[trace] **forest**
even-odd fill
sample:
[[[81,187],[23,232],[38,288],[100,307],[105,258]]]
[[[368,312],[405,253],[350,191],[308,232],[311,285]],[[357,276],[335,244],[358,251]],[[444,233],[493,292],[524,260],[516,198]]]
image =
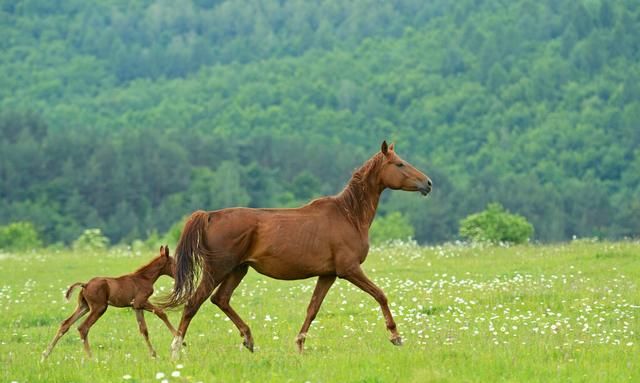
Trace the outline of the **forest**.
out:
[[[351,1],[255,0],[130,1],[82,0],[1,0],[0,11],[0,225],[26,220],[34,225],[45,244],[70,243],[86,228],[100,228],[113,244],[162,233],[196,209],[212,210],[230,206],[293,207],[316,197],[340,192],[354,170],[378,150],[383,139],[394,142],[398,153],[432,178],[435,190],[427,200],[411,193],[385,191],[377,216],[400,212],[411,224],[420,243],[439,243],[459,239],[459,221],[497,201],[535,226],[534,239],[546,243],[579,237],[619,238],[640,236],[640,1],[513,0],[355,0]]]

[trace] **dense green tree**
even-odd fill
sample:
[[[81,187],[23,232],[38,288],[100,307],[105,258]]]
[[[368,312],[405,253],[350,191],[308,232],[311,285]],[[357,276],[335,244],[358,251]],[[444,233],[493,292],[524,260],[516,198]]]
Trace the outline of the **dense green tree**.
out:
[[[399,211],[410,223],[419,242],[436,242],[457,239],[458,221],[495,200],[534,223],[536,240],[554,241],[579,236],[621,237],[638,235],[637,200],[639,183],[640,109],[640,10],[635,2],[514,1],[507,4],[497,1],[395,0],[381,4],[370,0],[309,2],[268,0],[184,1],[178,6],[169,1],[122,2],[73,0],[61,2],[3,2],[0,6],[0,163],[0,226],[17,221],[31,221],[45,243],[71,242],[87,228],[100,227],[113,243],[165,231],[196,209],[216,209],[228,206],[297,206],[317,196],[340,192],[352,171],[376,151],[382,138],[397,141],[399,153],[432,176],[436,188],[429,199],[397,192],[383,194],[381,216]]]

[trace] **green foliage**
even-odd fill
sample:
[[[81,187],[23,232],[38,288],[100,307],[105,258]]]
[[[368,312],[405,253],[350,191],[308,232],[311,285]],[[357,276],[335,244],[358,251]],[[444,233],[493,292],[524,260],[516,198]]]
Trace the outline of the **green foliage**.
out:
[[[73,0],[66,2],[5,2],[0,11],[0,76],[0,223],[32,221],[45,243],[72,242],[86,227],[101,227],[112,243],[129,242],[155,230],[161,234],[190,211],[238,205],[257,207],[297,206],[314,197],[339,192],[353,169],[377,150],[382,139],[396,140],[398,152],[432,177],[435,188],[431,200],[391,196],[381,200],[380,210],[391,212],[390,202],[411,222],[419,242],[441,242],[456,238],[459,220],[496,199],[526,215],[537,228],[536,239],[554,241],[597,235],[610,238],[639,235],[637,215],[629,208],[638,189],[640,90],[640,11],[634,1],[575,2],[571,0],[511,1],[394,0],[372,6],[370,0],[305,2],[281,1],[183,1],[179,7],[167,1],[119,2]]]
[[[42,242],[39,237],[38,233],[32,223],[28,222],[15,222],[8,225],[0,226],[0,249],[3,249],[17,251],[38,248],[42,246]]]
[[[378,244],[397,239],[406,240],[413,237],[415,233],[414,229],[407,217],[398,212],[393,212],[383,216],[377,216],[373,222],[369,232],[369,239],[372,244]]]
[[[103,250],[107,248],[109,244],[108,238],[103,235],[101,230],[97,228],[92,229],[86,229],[72,244],[72,248],[77,251],[90,251]]]
[[[178,242],[187,219],[189,219],[187,215],[180,220],[174,223],[164,235],[162,239],[163,244],[167,244],[171,248],[175,248]]]
[[[490,203],[484,211],[470,215],[460,222],[460,234],[462,237],[475,242],[506,243],[518,244],[527,242],[532,237],[534,230],[533,226],[523,216],[512,214],[505,210],[503,206],[498,203]]]

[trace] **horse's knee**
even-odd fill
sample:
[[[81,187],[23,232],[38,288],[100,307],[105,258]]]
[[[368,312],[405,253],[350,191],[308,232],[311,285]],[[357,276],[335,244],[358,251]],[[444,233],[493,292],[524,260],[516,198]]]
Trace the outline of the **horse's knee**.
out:
[[[217,306],[224,311],[225,310],[229,308],[229,298],[225,296],[214,294],[210,299],[213,304]]]
[[[375,298],[381,306],[388,306],[388,300],[384,293],[381,292],[377,294],[376,293]]]
[[[200,306],[198,305],[191,305],[187,304],[184,306],[183,313],[183,317],[191,319],[189,318],[192,318],[196,314],[199,309]]]

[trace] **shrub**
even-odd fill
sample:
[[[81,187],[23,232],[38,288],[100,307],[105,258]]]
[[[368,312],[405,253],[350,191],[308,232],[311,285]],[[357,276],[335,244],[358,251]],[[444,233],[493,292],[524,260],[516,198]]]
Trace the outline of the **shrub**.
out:
[[[41,247],[42,243],[36,230],[32,223],[28,222],[15,222],[4,226],[0,226],[0,248],[10,250],[24,250]]]
[[[401,239],[405,240],[413,237],[415,232],[413,227],[407,218],[397,211],[383,216],[377,217],[374,221],[369,232],[369,238],[372,243],[377,244],[396,239]]]
[[[516,214],[512,214],[505,210],[503,206],[498,203],[491,203],[484,211],[470,215],[460,221],[460,234],[462,237],[475,242],[506,243],[511,243],[515,244],[527,242],[532,237],[534,230],[533,225],[527,221],[525,217]]]
[[[108,238],[104,236],[99,228],[92,229],[87,229],[73,242],[72,246],[74,250],[87,251],[92,251],[106,249],[109,244]]]

